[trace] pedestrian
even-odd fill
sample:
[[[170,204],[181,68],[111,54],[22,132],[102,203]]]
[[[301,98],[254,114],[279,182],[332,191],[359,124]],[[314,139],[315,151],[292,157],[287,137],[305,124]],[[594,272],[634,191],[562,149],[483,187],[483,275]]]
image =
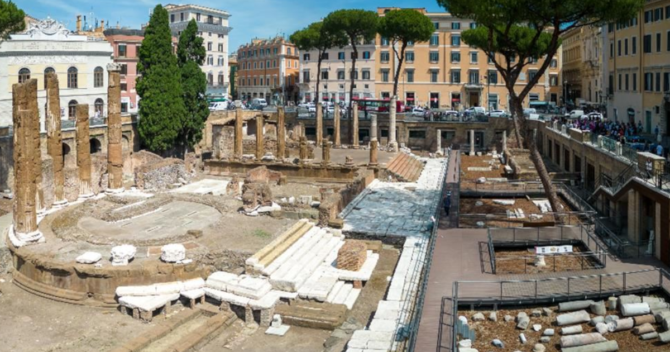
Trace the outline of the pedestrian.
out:
[[[451,194],[450,191],[444,199],[443,204],[446,216],[449,216],[450,211],[451,199]]]

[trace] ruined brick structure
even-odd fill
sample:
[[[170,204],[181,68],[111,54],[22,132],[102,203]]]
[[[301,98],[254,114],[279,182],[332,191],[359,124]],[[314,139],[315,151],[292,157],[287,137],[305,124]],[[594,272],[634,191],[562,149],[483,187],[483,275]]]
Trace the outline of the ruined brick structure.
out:
[[[61,113],[58,76],[55,73],[51,72],[46,75],[46,96],[47,100],[46,119],[47,145],[47,153],[52,159],[54,194],[55,204],[62,204],[65,202],[64,187],[64,174],[63,170],[64,166],[63,152],[61,130]]]
[[[264,124],[263,114],[259,114],[256,118],[256,150],[255,155],[257,160],[259,161],[263,158],[264,154],[264,144],[263,140],[264,134],[263,128]]]
[[[108,181],[108,188],[111,190],[123,190],[123,162],[122,139],[122,128],[120,110],[121,99],[120,80],[120,69],[115,63],[108,66],[109,77],[108,94],[108,163],[107,167]]]
[[[341,146],[341,138],[340,129],[341,131],[340,125],[341,123],[340,110],[337,106],[334,110],[334,134],[333,138],[334,146],[337,148]]]
[[[234,146],[234,151],[233,155],[235,160],[241,160],[242,156],[242,150],[243,128],[243,124],[244,120],[243,119],[242,111],[239,107],[236,111],[235,119]]]
[[[347,240],[341,248],[339,249],[337,259],[337,268],[343,270],[358,271],[363,265],[367,256],[367,247],[364,242],[353,240]]]
[[[77,166],[79,170],[79,178],[80,186],[79,197],[89,197],[92,195],[91,180],[91,169],[90,146],[89,119],[89,109],[88,104],[78,104],[75,111],[76,119],[76,124],[77,134],[76,138],[77,146]]]

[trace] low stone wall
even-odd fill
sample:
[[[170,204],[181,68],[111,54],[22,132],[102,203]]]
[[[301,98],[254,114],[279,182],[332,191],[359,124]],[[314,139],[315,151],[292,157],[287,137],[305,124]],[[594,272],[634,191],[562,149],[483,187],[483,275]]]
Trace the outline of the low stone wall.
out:
[[[264,163],[216,160],[207,160],[205,163],[205,173],[210,175],[223,176],[245,175],[250,170],[259,166],[265,166],[270,170],[280,172],[289,179],[318,179],[333,182],[343,181],[347,182],[354,179],[357,169],[352,166],[342,166],[336,165],[325,167],[319,164],[307,164],[303,165],[273,162]]]
[[[190,178],[190,174],[186,172],[184,160],[169,158],[156,163],[144,165],[135,169],[135,183],[138,188],[144,190],[167,190],[173,185],[180,182],[179,178],[188,181]]]
[[[374,181],[375,177],[374,171],[372,170],[362,169],[352,183],[349,184],[344,188],[334,193],[329,195],[322,200],[319,207],[319,226],[327,226],[329,222],[335,220],[340,212],[364,190],[368,185]]]

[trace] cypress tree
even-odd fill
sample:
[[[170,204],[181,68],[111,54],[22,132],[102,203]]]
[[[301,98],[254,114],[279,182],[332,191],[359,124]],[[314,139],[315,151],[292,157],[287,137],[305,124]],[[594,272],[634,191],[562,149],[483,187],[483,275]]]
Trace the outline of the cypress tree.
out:
[[[152,14],[148,25],[145,30],[145,36],[139,49],[138,73],[140,77],[137,83],[136,89],[141,98],[139,105],[139,120],[138,131],[143,145],[153,152],[163,152],[174,146],[180,130],[180,126],[185,114],[182,90],[180,82],[181,77],[176,55],[174,55],[172,47],[172,37],[168,21],[168,12],[161,5],[157,5]]]
[[[185,30],[181,34],[179,40],[177,56],[181,74],[181,82],[183,93],[183,99],[186,112],[183,119],[182,118],[178,139],[184,150],[191,148],[201,140],[202,136],[202,131],[209,114],[208,104],[206,98],[206,94],[207,82],[205,73],[201,70],[200,66],[205,62],[206,51],[203,45],[203,38],[197,36],[198,29],[196,21],[192,19]]]

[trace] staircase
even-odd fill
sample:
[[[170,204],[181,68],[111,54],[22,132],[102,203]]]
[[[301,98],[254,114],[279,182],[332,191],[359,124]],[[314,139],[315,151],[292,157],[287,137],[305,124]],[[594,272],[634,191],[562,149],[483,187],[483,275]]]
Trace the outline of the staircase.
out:
[[[612,195],[616,194],[628,181],[639,174],[637,169],[637,165],[630,165],[613,178],[605,174],[601,173],[600,178],[596,181],[593,193],[589,197],[587,201],[590,202],[594,201],[597,194],[600,188]]]
[[[397,179],[402,182],[416,182],[423,171],[424,163],[418,159],[406,153],[399,153],[387,166],[386,170]]]

